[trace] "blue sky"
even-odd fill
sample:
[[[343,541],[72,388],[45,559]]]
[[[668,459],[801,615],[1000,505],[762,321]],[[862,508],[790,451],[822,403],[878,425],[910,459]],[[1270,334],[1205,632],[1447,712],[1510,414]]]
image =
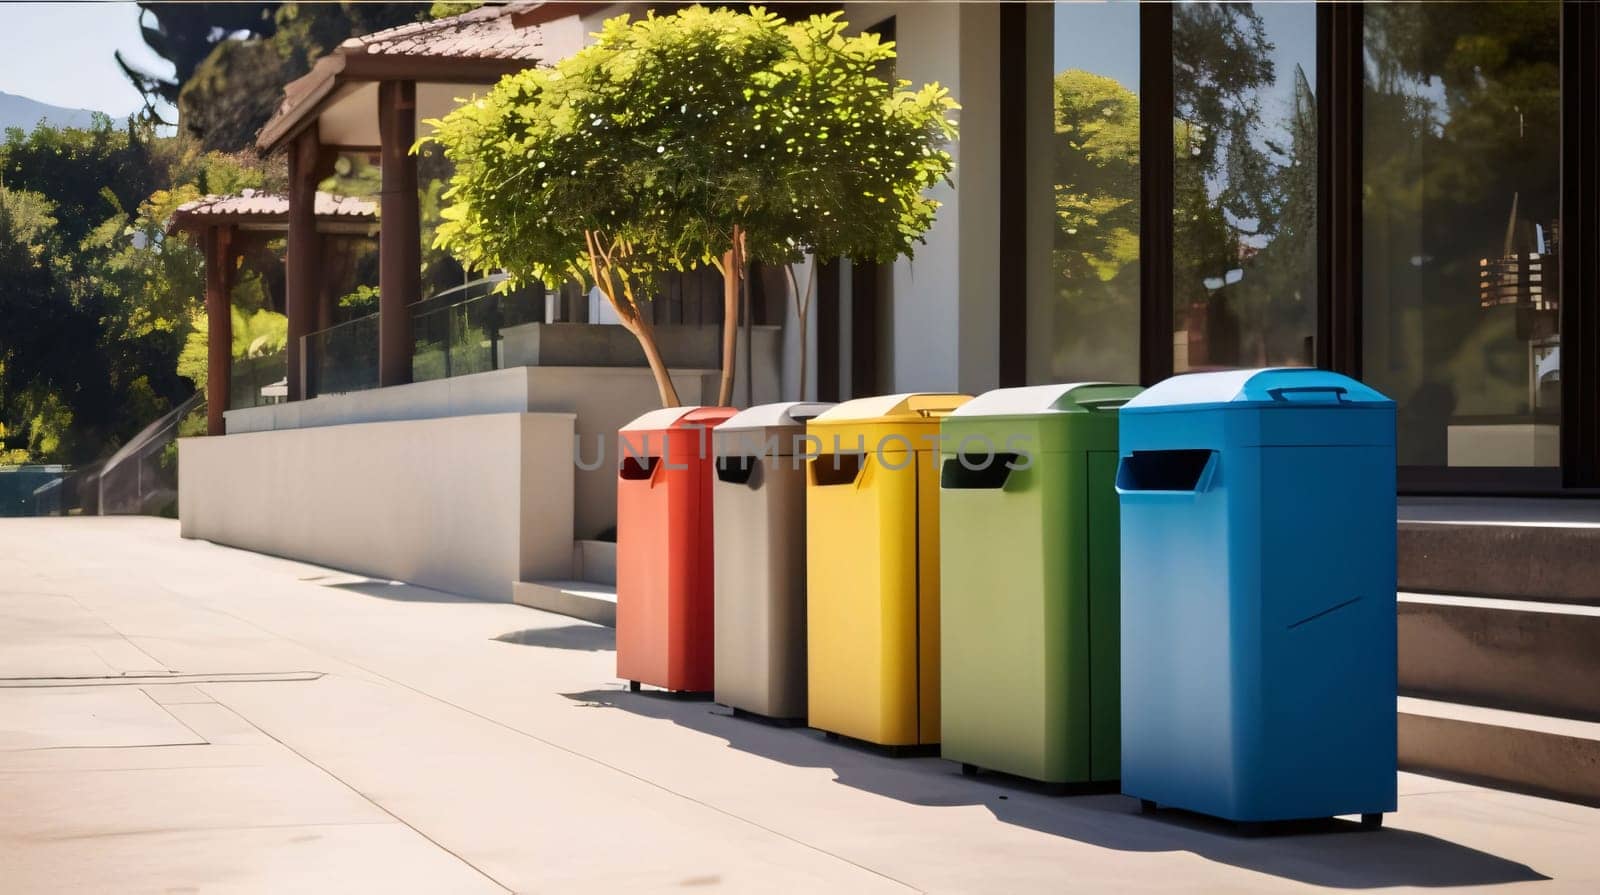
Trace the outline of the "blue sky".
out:
[[[142,107],[141,97],[126,79],[112,56],[118,48],[139,67],[170,74],[170,66],[150,52],[141,39],[138,23],[140,9],[131,2],[90,2],[80,3],[0,2],[0,90],[60,106],[101,111],[120,118]]]

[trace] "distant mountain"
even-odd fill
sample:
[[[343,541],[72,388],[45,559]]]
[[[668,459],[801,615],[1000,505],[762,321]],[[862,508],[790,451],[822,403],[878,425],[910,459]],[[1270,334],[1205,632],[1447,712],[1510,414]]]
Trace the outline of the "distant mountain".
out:
[[[43,119],[58,127],[88,127],[91,123],[93,112],[89,110],[64,108],[44,103],[25,97],[0,91],[0,130],[13,127],[31,130]]]

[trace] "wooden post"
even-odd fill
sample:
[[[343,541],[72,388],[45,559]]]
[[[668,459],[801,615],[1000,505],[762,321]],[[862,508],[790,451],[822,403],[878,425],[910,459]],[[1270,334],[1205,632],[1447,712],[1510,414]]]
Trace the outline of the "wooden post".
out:
[[[320,237],[316,230],[315,198],[320,156],[317,133],[314,127],[294,138],[290,146],[288,161],[289,172],[285,299],[287,319],[287,401],[303,400],[306,396],[302,344],[304,336],[313,331],[317,317],[321,291],[321,252]]]
[[[417,160],[410,150],[415,140],[415,83],[411,81],[384,81],[379,84],[379,116],[381,187],[379,246],[379,383],[381,387],[411,382],[413,343],[410,306],[420,298],[421,247]]]
[[[232,341],[230,292],[232,281],[234,252],[232,246],[233,228],[225,225],[207,228],[204,238],[205,270],[205,304],[207,315],[208,358],[206,399],[207,403],[207,434],[212,436],[225,434],[225,411],[229,409],[231,388],[231,355]]]

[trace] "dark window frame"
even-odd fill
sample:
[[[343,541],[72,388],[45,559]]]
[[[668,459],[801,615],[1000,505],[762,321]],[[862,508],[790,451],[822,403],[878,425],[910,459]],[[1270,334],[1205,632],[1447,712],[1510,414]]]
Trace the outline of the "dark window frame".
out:
[[[1600,4],[1563,0],[1561,39],[1562,119],[1561,302],[1562,364],[1561,466],[1547,468],[1399,467],[1400,494],[1592,496],[1600,492]],[[1318,223],[1316,365],[1360,378],[1363,358],[1362,284],[1364,17],[1360,2],[1323,0],[1317,4]],[[1173,164],[1172,7],[1167,3],[1146,2],[1140,8],[1140,379],[1147,386],[1173,375]],[[1024,19],[1019,4],[1001,7],[1001,237],[999,369],[1002,386],[1026,382],[1026,196]]]

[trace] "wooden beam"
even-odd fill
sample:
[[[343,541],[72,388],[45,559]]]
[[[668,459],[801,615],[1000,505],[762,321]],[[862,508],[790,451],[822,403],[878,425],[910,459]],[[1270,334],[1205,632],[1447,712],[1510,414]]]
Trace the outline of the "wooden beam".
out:
[[[301,133],[291,144],[288,160],[289,173],[285,300],[287,316],[287,400],[304,400],[307,396],[303,339],[315,328],[321,288],[321,236],[316,229],[315,198],[320,150],[315,127]]]
[[[409,306],[420,298],[420,212],[418,192],[417,158],[410,151],[415,139],[415,83],[411,81],[385,81],[379,84],[379,117],[381,181],[379,247],[379,383],[381,387],[411,382],[412,330]]]
[[[231,388],[232,341],[230,292],[233,279],[233,266],[236,255],[232,242],[233,232],[231,227],[224,225],[207,229],[204,238],[205,272],[205,304],[207,316],[208,357],[206,398],[207,406],[207,434],[213,436],[225,434],[225,411],[229,409]]]

